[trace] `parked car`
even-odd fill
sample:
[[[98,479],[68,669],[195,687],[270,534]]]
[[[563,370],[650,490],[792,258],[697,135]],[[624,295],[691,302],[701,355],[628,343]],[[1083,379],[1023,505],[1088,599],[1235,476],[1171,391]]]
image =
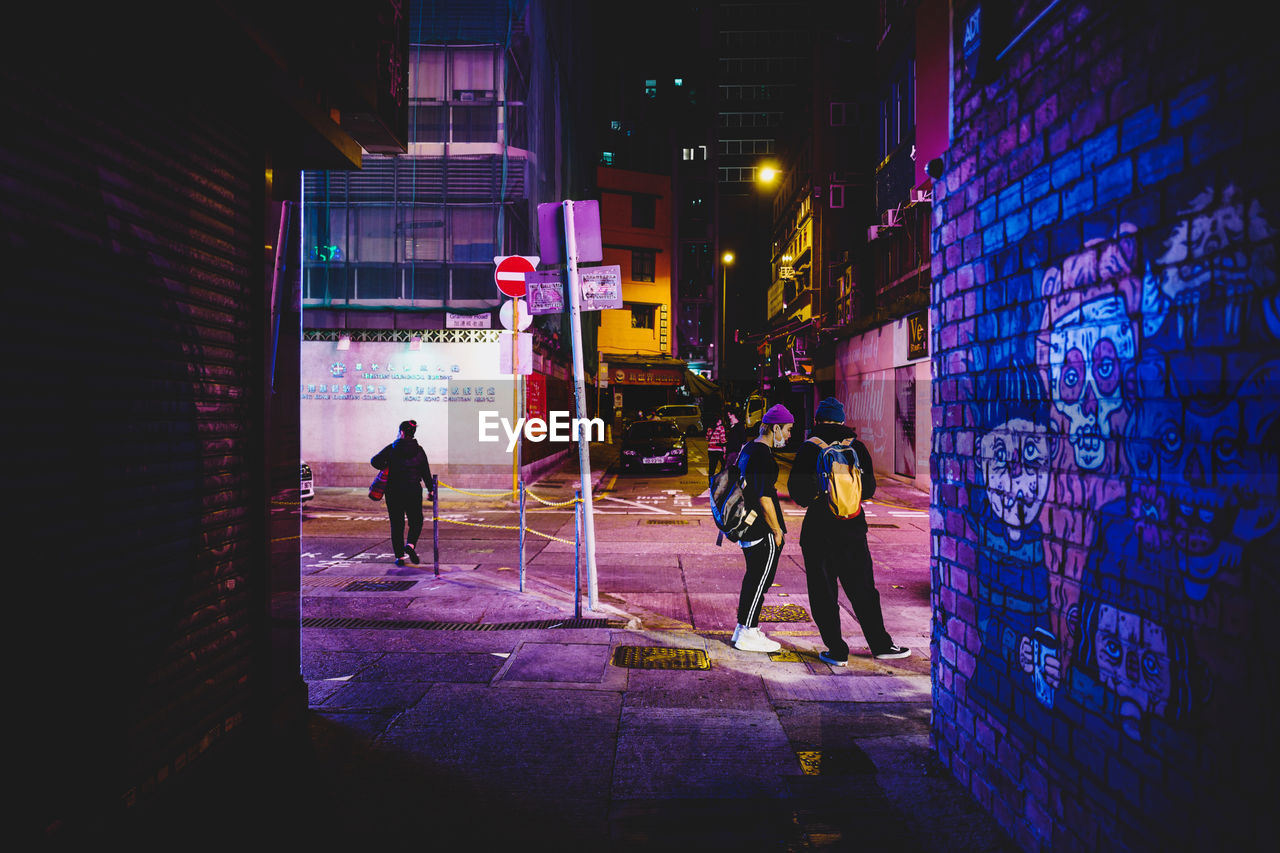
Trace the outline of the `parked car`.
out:
[[[315,497],[313,475],[312,470],[307,462],[301,460],[300,497],[300,501],[304,502]]]
[[[681,474],[687,473],[688,465],[685,438],[675,424],[664,420],[651,420],[633,423],[626,429],[621,444],[620,464],[622,471],[641,470],[652,468],[677,470]]]
[[[701,410],[697,405],[687,404],[671,404],[658,407],[655,413],[658,418],[673,423],[686,435],[699,435],[703,433],[704,429],[701,419]]]
[[[759,395],[751,394],[743,404],[744,424],[749,431],[754,431],[759,427],[764,413],[768,407],[766,399]]]

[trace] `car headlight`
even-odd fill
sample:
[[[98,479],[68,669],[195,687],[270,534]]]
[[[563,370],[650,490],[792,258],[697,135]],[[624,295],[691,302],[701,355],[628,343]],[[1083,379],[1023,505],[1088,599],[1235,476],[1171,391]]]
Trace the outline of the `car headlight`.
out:
[[[685,451],[685,447],[681,446],[678,446],[672,449],[671,453],[675,455],[684,455]]]

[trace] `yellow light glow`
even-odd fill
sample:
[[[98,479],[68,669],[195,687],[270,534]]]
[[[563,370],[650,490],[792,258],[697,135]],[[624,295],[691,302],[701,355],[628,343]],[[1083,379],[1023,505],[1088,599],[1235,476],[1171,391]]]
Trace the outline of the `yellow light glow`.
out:
[[[732,252],[725,252],[722,258],[722,260],[725,264],[729,264],[733,263],[735,257]]]
[[[771,166],[766,166],[759,169],[758,176],[760,181],[765,182],[772,182],[779,174],[777,169]]]

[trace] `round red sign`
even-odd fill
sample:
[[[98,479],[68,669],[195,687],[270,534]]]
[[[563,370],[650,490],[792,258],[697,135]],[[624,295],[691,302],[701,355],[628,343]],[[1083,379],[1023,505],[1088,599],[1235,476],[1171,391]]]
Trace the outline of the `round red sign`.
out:
[[[525,274],[534,271],[534,266],[528,259],[522,256],[508,256],[501,259],[497,264],[495,272],[495,282],[499,290],[504,294],[513,298],[525,296],[526,292]]]

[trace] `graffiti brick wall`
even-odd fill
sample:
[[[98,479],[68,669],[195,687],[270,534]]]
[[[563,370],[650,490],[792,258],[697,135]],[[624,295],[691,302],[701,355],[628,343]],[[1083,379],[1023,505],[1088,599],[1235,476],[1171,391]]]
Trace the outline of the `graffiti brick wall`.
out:
[[[935,192],[933,231],[933,450],[934,738],[940,757],[1027,850],[1252,849],[1275,828],[1277,634],[1280,450],[1280,302],[1276,274],[1278,104],[1274,50],[1262,44],[1259,22],[1210,4],[1025,2],[979,4],[960,1],[954,6],[953,136]]]

